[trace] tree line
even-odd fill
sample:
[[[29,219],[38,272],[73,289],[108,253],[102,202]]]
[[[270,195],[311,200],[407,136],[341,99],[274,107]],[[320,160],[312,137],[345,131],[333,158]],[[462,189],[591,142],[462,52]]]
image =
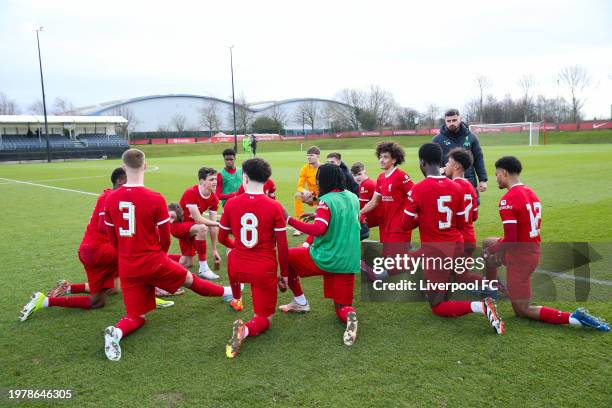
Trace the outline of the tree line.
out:
[[[344,89],[336,93],[334,99],[338,104],[331,104],[314,100],[307,100],[299,104],[291,118],[280,105],[274,105],[264,114],[255,114],[248,108],[248,100],[243,93],[236,100],[236,129],[238,133],[283,133],[289,123],[302,125],[303,130],[313,131],[323,129],[334,132],[339,131],[366,130],[434,128],[441,125],[444,110],[436,104],[430,104],[422,111],[409,107],[401,106],[394,98],[392,92],[374,84],[366,89]],[[461,109],[463,118],[470,123],[489,123],[536,122],[543,121],[555,123],[580,122],[583,118],[583,107],[591,79],[586,69],[579,65],[567,66],[559,72],[556,78],[559,94],[553,97],[535,93],[536,83],[531,75],[523,75],[516,82],[521,92],[517,98],[508,93],[500,99],[491,92],[493,85],[491,79],[481,74],[474,78],[475,97],[467,101]],[[188,118],[182,113],[174,114],[167,125],[158,127],[160,132],[169,131],[207,130],[212,134],[218,131],[233,131],[234,123],[233,111],[223,118],[219,102],[212,100],[202,104],[198,111],[198,123],[188,123]],[[52,104],[49,113],[55,115],[74,115],[75,107],[67,99],[57,97]],[[0,91],[0,114],[9,115],[23,112],[16,102]],[[133,130],[139,121],[128,107],[124,106],[114,110],[111,114],[121,116],[128,120],[124,130]],[[42,114],[42,101],[38,100],[27,107],[27,113]]]

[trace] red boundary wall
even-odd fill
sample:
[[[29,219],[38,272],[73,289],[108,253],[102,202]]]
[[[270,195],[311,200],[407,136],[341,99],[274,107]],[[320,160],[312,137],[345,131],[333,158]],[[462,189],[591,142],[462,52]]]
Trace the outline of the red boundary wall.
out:
[[[288,136],[284,136],[276,134],[255,134],[258,141],[319,139],[332,138],[350,138],[374,136],[435,135],[439,132],[437,128],[426,128],[417,130],[394,130],[372,131],[357,131],[333,133],[315,134],[310,134],[306,137],[302,135]],[[149,144],[179,144],[210,143],[233,142],[234,138],[230,135],[214,136],[210,138],[202,137],[140,139],[131,140],[130,144],[136,145]],[[559,131],[580,131],[607,129],[612,129],[612,121],[585,121],[580,123],[579,127],[574,123],[569,123],[560,124]],[[557,126],[553,123],[544,123],[540,125],[540,130],[547,131],[557,131]],[[503,132],[519,132],[525,130],[523,126],[503,128]],[[499,128],[495,128],[487,129],[481,128],[480,132],[488,132],[502,130]],[[243,139],[245,135],[238,135],[239,140]]]

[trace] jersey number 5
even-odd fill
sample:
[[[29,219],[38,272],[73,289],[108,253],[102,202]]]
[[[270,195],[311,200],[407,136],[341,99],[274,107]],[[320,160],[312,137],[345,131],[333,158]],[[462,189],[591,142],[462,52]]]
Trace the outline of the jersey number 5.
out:
[[[135,233],[135,207],[132,202],[119,201],[119,209],[122,213],[123,219],[127,220],[128,227],[127,229],[119,228],[119,235],[123,237],[132,237]]]
[[[258,220],[256,216],[252,213],[245,213],[241,218],[240,239],[244,246],[248,248],[252,248],[257,244],[258,240]]]
[[[451,196],[440,196],[437,201],[438,207],[439,212],[446,215],[446,221],[438,221],[438,226],[440,230],[447,229],[451,227],[452,215],[453,215],[452,211],[446,204],[451,202]]]
[[[530,204],[526,204],[526,207],[529,213],[531,227],[529,235],[531,239],[540,235],[540,227],[542,207],[540,202],[533,202],[533,206]]]

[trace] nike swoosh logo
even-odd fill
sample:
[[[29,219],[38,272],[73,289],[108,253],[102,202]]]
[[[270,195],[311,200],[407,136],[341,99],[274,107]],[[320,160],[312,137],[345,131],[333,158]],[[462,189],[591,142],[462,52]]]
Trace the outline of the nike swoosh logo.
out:
[[[593,124],[593,128],[596,129],[601,127],[604,126],[610,122],[605,122],[603,123],[597,124]]]

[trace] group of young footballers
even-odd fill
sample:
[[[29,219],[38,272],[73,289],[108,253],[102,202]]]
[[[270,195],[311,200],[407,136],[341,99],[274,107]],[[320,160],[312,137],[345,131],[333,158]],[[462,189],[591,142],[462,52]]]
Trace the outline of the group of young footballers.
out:
[[[371,268],[361,259],[360,242],[371,228],[378,227],[384,255],[435,256],[451,257],[470,256],[477,245],[473,223],[478,219],[478,195],[471,183],[463,178],[464,172],[472,166],[471,152],[459,148],[452,150],[444,166],[441,146],[433,143],[422,144],[418,152],[420,168],[425,178],[416,183],[398,167],[406,160],[403,148],[395,142],[382,142],[377,145],[376,153],[382,172],[376,181],[369,179],[362,163],[354,163],[349,170],[338,153],[330,153],[325,164],[320,163],[320,149],[311,146],[307,152],[308,163],[301,169],[295,201],[295,217],[291,216],[276,199],[270,164],[261,158],[247,159],[239,169],[235,164],[235,151],[228,149],[223,152],[225,168],[219,173],[207,166],[198,171],[198,184],[187,189],[178,203],[167,204],[162,195],[143,186],[146,166],[144,152],[131,148],[122,155],[123,166],[111,174],[113,189],[104,190],[98,199],[78,253],[87,275],[88,284],[72,284],[63,280],[46,295],[37,291],[21,311],[20,320],[24,321],[36,311],[55,306],[87,309],[103,307],[107,295],[118,290],[118,278],[127,314],[104,332],[105,352],[110,361],[121,359],[120,340],[145,324],[145,315],[154,308],[164,306],[155,296],[180,294],[183,287],[203,296],[223,297],[235,311],[243,310],[242,295],[244,284],[250,284],[254,315],[249,321],[235,320],[226,349],[227,358],[235,357],[244,341],[267,331],[277,306],[278,291],[292,290],[293,298],[290,303],[279,306],[280,311],[303,313],[311,310],[299,279],[311,276],[322,276],[324,296],[333,300],[337,317],[345,324],[343,343],[352,346],[357,338],[358,318],[353,303],[355,275],[362,270],[370,277]],[[534,192],[520,182],[521,164],[517,158],[505,155],[495,163],[497,184],[507,191],[498,204],[505,236],[484,239],[483,250],[487,263],[486,276],[469,272],[459,274],[448,268],[424,268],[424,279],[434,282],[497,280],[497,268],[504,264],[507,270],[507,282],[500,288],[508,297],[517,316],[555,324],[569,324],[609,331],[609,324],[580,308],[571,313],[531,304],[530,278],[539,263],[542,204]],[[449,290],[435,289],[426,292],[433,314],[445,317],[455,317],[471,313],[482,313],[496,333],[503,334],[506,329],[492,298],[474,301],[451,300]],[[230,286],[224,287],[210,281],[218,278],[207,263],[206,234],[210,236],[215,269],[219,269],[221,258],[217,250],[217,241],[227,248],[227,269]],[[287,226],[308,237],[300,247],[288,248]],[[412,231],[419,228],[421,246],[417,250],[410,246]],[[179,240],[180,254],[168,254],[172,235]],[[314,213],[303,213],[303,203],[317,207]],[[198,256],[199,275],[188,272]],[[223,212],[218,222],[217,211],[221,199]],[[88,291],[91,296],[64,296]]]

